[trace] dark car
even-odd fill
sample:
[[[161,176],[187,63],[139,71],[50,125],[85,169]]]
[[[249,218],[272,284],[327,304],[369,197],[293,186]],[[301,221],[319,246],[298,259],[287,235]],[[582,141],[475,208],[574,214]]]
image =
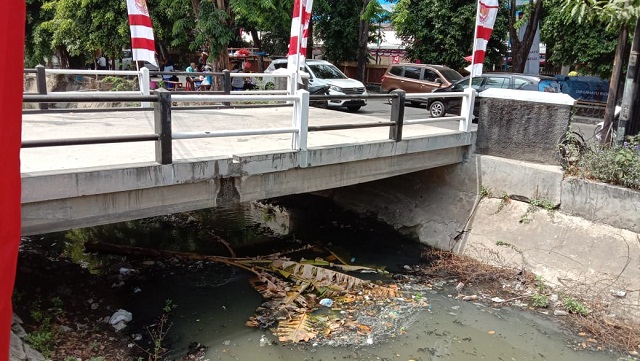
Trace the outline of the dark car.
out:
[[[473,78],[471,82],[471,87],[475,89],[478,93],[490,88],[497,88],[559,93],[560,91],[560,84],[554,77],[539,75],[528,75],[517,73],[487,73]],[[447,112],[456,111],[459,113],[461,102],[461,98],[431,98],[428,104],[429,113],[433,117],[443,117]],[[444,88],[434,89],[433,92],[462,92],[465,88],[469,87],[469,77],[465,77],[448,87]]]

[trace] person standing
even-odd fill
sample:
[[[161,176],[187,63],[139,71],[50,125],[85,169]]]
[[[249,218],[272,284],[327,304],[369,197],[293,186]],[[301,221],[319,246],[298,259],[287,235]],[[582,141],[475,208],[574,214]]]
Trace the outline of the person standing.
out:
[[[107,61],[103,54],[97,59],[98,70],[106,70],[107,68]]]
[[[192,77],[187,75],[186,80],[186,90],[195,90],[194,81],[196,80]],[[193,62],[191,62],[189,67],[186,68],[186,72],[196,72],[196,64]]]
[[[200,72],[204,72],[207,65],[208,53],[203,51],[199,59],[198,70]]]

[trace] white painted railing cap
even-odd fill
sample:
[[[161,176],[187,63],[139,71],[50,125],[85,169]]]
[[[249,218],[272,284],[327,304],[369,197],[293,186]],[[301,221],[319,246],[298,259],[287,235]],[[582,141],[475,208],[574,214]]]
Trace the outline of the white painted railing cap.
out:
[[[561,93],[537,92],[538,91],[519,90],[505,89],[491,88],[479,93],[479,97],[488,98],[493,98],[509,100],[514,100],[535,102],[544,103],[564,105],[574,105],[576,100],[567,94]]]

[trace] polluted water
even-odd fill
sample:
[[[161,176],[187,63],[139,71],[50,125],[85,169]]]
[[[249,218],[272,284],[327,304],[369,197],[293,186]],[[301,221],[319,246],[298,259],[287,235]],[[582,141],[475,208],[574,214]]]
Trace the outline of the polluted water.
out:
[[[123,295],[123,305],[135,315],[130,332],[145,335],[145,327],[149,325],[168,299],[176,306],[169,318],[170,327],[163,340],[169,349],[165,359],[181,360],[195,347],[201,346],[200,360],[452,360],[554,360],[571,361],[620,360],[620,355],[606,350],[596,351],[588,347],[581,347],[582,340],[563,328],[556,317],[513,306],[500,307],[455,297],[457,280],[446,282],[439,287],[421,288],[417,293],[423,306],[401,315],[382,307],[377,314],[368,314],[368,327],[353,333],[353,337],[317,342],[312,338],[305,342],[281,342],[270,328],[261,329],[244,325],[265,300],[250,284],[251,273],[232,267],[223,267],[213,262],[200,261],[179,267],[158,269],[135,285],[141,292]],[[230,208],[205,210],[213,215],[197,219],[207,219],[207,227],[241,253],[248,249],[267,255],[273,242],[285,243],[291,247],[320,242],[353,263],[385,268],[392,274],[420,262],[421,245],[401,235],[388,226],[355,214],[344,212],[326,200],[306,196],[283,199],[268,205],[244,204]],[[339,308],[331,297],[323,298],[315,314],[320,317],[330,317],[332,313],[351,312]],[[368,277],[357,273],[355,277]]]
[[[522,307],[494,304],[456,297],[459,280],[449,279],[426,287],[422,285],[408,290],[389,307],[374,296],[356,310],[333,297],[320,297],[311,316],[317,319],[342,319],[304,342],[282,342],[274,332],[275,324],[264,328],[246,326],[248,322],[264,304],[265,299],[251,284],[254,274],[238,268],[207,260],[196,261],[165,257],[131,263],[136,268],[117,290],[121,307],[132,313],[132,320],[122,334],[130,335],[132,348],[152,348],[154,340],[150,332],[167,305],[171,305],[160,339],[164,348],[162,360],[422,360],[508,360],[556,360],[561,361],[632,360],[610,350],[596,350],[597,346],[576,335],[577,331],[562,327],[561,318]],[[257,257],[311,244],[320,245],[349,264],[386,269],[388,274],[351,273],[355,277],[375,281],[394,282],[394,276],[425,262],[421,254],[426,247],[402,235],[391,227],[364,216],[345,211],[322,197],[302,195],[255,203],[196,211],[185,214],[104,226],[73,232],[79,238],[147,248],[156,248],[173,251],[228,256],[232,249],[238,257]],[[105,262],[93,253],[89,259],[75,260],[90,269]],[[57,244],[74,250],[83,248],[68,240]],[[346,319],[351,315],[358,321],[356,327]],[[83,257],[87,252],[68,252]],[[336,331],[353,327],[350,333]]]

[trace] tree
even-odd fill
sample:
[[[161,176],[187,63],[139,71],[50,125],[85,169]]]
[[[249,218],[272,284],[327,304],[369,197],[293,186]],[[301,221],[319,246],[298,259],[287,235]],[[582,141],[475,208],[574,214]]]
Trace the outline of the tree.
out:
[[[400,0],[393,11],[392,22],[398,35],[402,40],[406,47],[407,56],[413,61],[419,60],[424,63],[443,64],[455,69],[461,69],[468,64],[463,58],[472,53],[477,2],[473,0],[432,0],[422,1]],[[485,65],[492,67],[500,64],[506,51],[507,15],[506,8],[501,5],[487,48],[487,53],[485,59]]]
[[[113,57],[121,53],[122,45],[127,41],[129,32],[126,4],[118,0],[54,0],[43,3],[41,11],[54,13],[50,20],[41,22],[37,31],[51,34],[51,49],[55,50],[61,61],[61,67],[67,67],[71,64],[75,67],[85,67],[84,59],[88,54],[92,57],[99,51]],[[73,64],[68,63],[72,57],[79,57],[80,61]]]
[[[541,40],[547,45],[547,62],[559,65],[565,64],[579,64],[581,73],[598,75],[603,78],[610,78],[612,70],[612,62],[618,40],[618,30],[609,28],[608,24],[598,19],[594,19],[581,23],[561,11],[564,0],[546,0],[544,7],[544,15],[541,24]]]
[[[514,72],[523,72],[527,61],[528,56],[532,46],[535,34],[537,30],[543,7],[543,0],[529,0],[529,4],[519,7],[516,6],[516,0],[510,0],[509,11],[509,34],[511,46],[512,66]],[[518,33],[521,26],[525,26],[525,30],[522,39],[519,39]],[[523,16],[521,20],[516,19],[518,11],[523,11]]]
[[[361,10],[361,0],[356,1],[334,0],[318,0],[314,2],[314,9],[312,19],[314,23],[314,35],[324,41],[325,58],[334,63],[341,63],[347,61],[353,61],[357,60],[359,32],[359,22]]]
[[[228,0],[205,1],[197,0],[159,0],[159,10],[170,12],[173,23],[171,34],[173,39],[171,45],[175,47],[187,47],[191,51],[207,50],[215,59],[214,69],[223,69],[228,67],[228,57],[227,46],[237,32],[234,31],[234,20],[231,8]]]
[[[640,14],[640,1],[636,0],[625,1],[613,0],[591,0],[587,3],[582,0],[565,0],[564,6],[564,10],[567,15],[575,19],[580,23],[596,20],[609,24],[609,28],[615,29],[619,29],[619,36],[610,84],[603,129],[611,129],[613,122],[615,105],[617,100],[617,92],[622,66],[623,54],[627,43],[628,25],[633,22],[636,22],[635,36],[640,33],[640,22],[637,21]],[[627,106],[632,110],[639,104],[633,95],[633,86],[627,90],[625,84],[625,97],[627,97]],[[606,132],[605,137],[602,137],[602,144],[610,143],[611,137],[610,132]],[[637,83],[636,74],[628,74],[630,84]],[[623,105],[623,112],[622,117],[624,121],[627,116]],[[634,47],[640,47],[635,41],[636,37],[634,36]],[[639,111],[636,111],[636,116],[638,116]],[[632,119],[630,115],[627,119]],[[618,132],[622,133],[622,129]],[[621,136],[625,134],[618,134]]]
[[[284,55],[287,53],[290,35],[291,22],[292,12],[294,4],[293,0],[231,0],[231,6],[236,16],[236,22],[241,25],[252,34],[254,46],[263,50],[270,54],[279,55]],[[262,40],[257,36],[259,30],[263,35]]]
[[[54,53],[51,47],[52,40],[52,36],[51,32],[45,30],[40,25],[43,21],[51,20],[53,16],[53,12],[40,11],[43,5],[43,0],[26,0],[26,7],[25,50],[25,67],[33,67],[44,62],[45,58],[51,60]]]
[[[358,50],[357,57],[357,69],[358,79],[366,83],[366,66],[369,61],[369,52],[368,45],[373,39],[377,39],[378,35],[378,29],[379,25],[375,25],[387,20],[390,16],[389,12],[384,9],[378,1],[364,0],[359,22]]]

